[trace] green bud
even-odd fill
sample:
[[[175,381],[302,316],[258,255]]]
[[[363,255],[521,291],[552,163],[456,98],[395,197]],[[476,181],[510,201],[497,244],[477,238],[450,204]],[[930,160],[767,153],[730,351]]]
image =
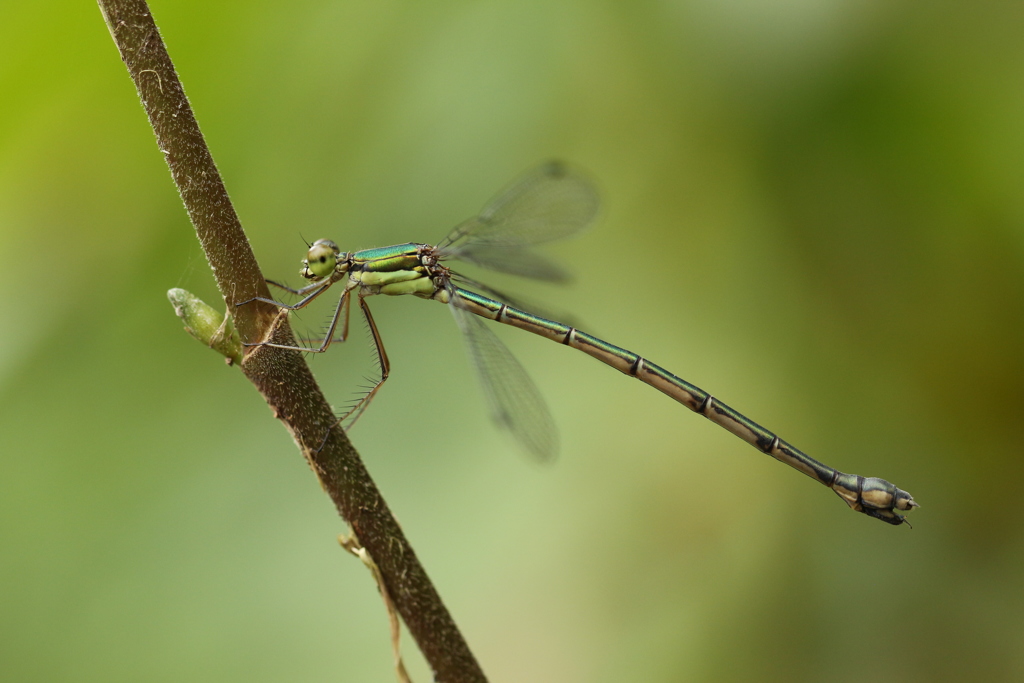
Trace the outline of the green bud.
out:
[[[219,312],[186,290],[175,288],[168,291],[168,297],[175,309],[176,314],[185,323],[185,330],[195,338],[209,347],[223,354],[227,359],[228,364],[240,363],[242,359],[242,346],[231,317]]]

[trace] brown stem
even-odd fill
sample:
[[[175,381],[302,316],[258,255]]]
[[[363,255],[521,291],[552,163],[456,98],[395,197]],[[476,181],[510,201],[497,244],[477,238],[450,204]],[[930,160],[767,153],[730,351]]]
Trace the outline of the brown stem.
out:
[[[455,683],[485,681],[484,675],[344,431],[334,425],[335,417],[300,353],[264,346],[248,352],[240,367],[265,398],[276,416],[285,424],[338,509],[378,567],[393,602],[433,670],[435,680]],[[228,310],[234,311],[236,328],[244,342],[267,339],[294,344],[288,321],[272,305],[255,303],[235,309],[235,303],[270,294],[145,0],[99,0],[99,5],[114,40],[136,86],[162,152],[209,261]],[[320,449],[327,429],[331,432]]]

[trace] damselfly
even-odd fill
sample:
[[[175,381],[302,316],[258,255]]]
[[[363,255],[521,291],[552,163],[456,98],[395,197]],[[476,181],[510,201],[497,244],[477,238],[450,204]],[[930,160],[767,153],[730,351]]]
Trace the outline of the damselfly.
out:
[[[318,240],[310,246],[301,273],[311,284],[297,290],[268,280],[269,283],[303,297],[295,305],[259,298],[286,311],[303,309],[337,282],[344,281],[343,291],[320,345],[314,348],[263,342],[248,345],[265,345],[305,352],[324,352],[331,344],[341,320],[341,341],[347,338],[351,294],[355,293],[372,335],[380,365],[380,377],[367,392],[338,422],[356,420],[389,376],[390,366],[381,338],[365,299],[373,295],[413,295],[447,304],[462,331],[494,417],[527,450],[539,458],[551,458],[557,449],[554,423],[540,394],[521,365],[482,320],[486,319],[517,327],[585,352],[600,361],[655,388],[766,453],[833,489],[852,509],[897,526],[906,520],[898,513],[918,506],[909,494],[885,480],[846,474],[815,460],[704,391],[642,357],[564,324],[530,313],[506,295],[454,272],[445,262],[458,259],[498,271],[551,281],[565,279],[562,268],[529,250],[532,246],[572,235],[593,222],[599,199],[592,183],[558,163],[549,163],[529,173],[494,199],[477,216],[456,227],[439,245],[412,243],[345,253],[331,240]]]

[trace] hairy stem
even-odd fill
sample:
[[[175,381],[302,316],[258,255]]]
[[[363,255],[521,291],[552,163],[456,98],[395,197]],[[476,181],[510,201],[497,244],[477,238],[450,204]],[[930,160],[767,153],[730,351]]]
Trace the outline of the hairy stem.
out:
[[[320,482],[375,563],[390,596],[439,681],[456,683],[487,680],[343,429],[334,425],[335,417],[300,353],[269,347],[257,347],[246,354],[240,366],[294,438]],[[272,306],[257,302],[235,309],[235,303],[270,294],[145,0],[99,0],[99,5],[118,50],[134,82],[165,159],[210,264],[228,311],[235,311],[235,327],[243,341],[269,340],[295,344],[287,319]]]

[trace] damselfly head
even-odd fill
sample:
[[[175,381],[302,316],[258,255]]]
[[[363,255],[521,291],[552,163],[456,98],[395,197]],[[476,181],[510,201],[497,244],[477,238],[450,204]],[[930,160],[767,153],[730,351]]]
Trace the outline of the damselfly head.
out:
[[[300,275],[309,280],[315,281],[328,277],[334,273],[339,261],[347,261],[347,254],[342,254],[337,246],[332,240],[321,239],[312,244],[307,254],[307,258],[302,262],[303,268]]]

